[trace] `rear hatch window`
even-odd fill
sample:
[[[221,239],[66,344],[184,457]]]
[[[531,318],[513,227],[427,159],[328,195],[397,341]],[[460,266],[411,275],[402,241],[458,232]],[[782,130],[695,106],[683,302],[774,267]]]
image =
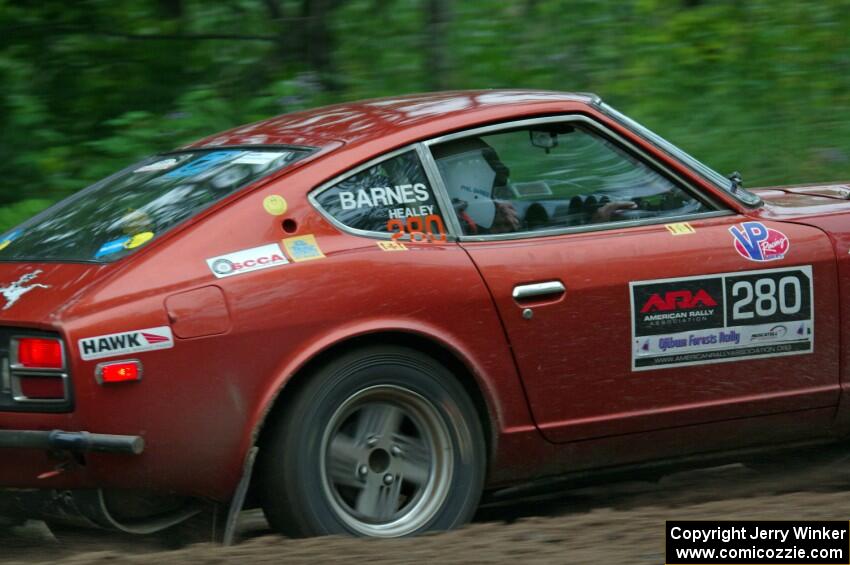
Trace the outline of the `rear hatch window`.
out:
[[[145,246],[159,236],[229,195],[270,174],[280,170],[313,152],[312,148],[276,147],[232,148],[184,151],[155,156],[116,174],[62,201],[0,237],[0,261],[59,261],[110,262],[124,257]]]

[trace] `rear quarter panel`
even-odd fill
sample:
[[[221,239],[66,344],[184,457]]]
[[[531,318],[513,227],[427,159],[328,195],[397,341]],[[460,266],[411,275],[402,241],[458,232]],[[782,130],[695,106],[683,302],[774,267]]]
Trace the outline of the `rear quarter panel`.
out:
[[[180,235],[121,264],[102,285],[92,290],[69,312],[65,326],[70,346],[76,350],[81,338],[170,324],[164,303],[172,295],[213,285],[223,290],[230,319],[227,333],[192,339],[175,338],[175,348],[134,355],[144,362],[145,380],[133,385],[102,387],[94,382],[95,362],[77,362],[74,370],[78,404],[73,419],[78,428],[103,433],[142,434],[147,440],[147,451],[138,459],[93,454],[85,480],[104,486],[148,488],[223,499],[229,497],[240,477],[243,460],[269,407],[285,384],[306,363],[325,348],[351,337],[378,331],[395,330],[428,336],[464,358],[483,391],[495,430],[532,428],[526,400],[499,320],[486,287],[465,252],[455,244],[408,244],[409,251],[385,252],[372,240],[339,233],[310,206],[305,194],[320,181],[309,173],[308,167],[245,196],[225,210],[197,222]],[[205,259],[306,234],[314,235],[326,258],[216,279]],[[270,194],[283,194],[290,206],[285,216],[272,216],[263,209],[263,199]],[[297,223],[295,233],[285,233],[281,225],[284,218]]]

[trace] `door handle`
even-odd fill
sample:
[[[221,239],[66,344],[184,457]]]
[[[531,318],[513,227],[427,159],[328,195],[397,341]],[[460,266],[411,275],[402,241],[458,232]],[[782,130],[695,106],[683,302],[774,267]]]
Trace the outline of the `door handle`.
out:
[[[515,286],[512,293],[513,299],[518,301],[547,296],[564,294],[566,290],[565,286],[559,281],[548,281],[546,282]]]

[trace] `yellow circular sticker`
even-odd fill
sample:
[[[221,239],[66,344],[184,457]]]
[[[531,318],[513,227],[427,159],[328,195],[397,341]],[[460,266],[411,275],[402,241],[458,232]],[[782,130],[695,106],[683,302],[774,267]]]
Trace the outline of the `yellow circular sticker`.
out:
[[[279,216],[285,214],[288,208],[286,200],[281,195],[270,195],[264,199],[263,204],[265,210],[270,214],[274,216]]]
[[[124,245],[125,249],[134,249],[143,245],[152,240],[156,235],[152,232],[143,232],[138,234],[131,237]]]

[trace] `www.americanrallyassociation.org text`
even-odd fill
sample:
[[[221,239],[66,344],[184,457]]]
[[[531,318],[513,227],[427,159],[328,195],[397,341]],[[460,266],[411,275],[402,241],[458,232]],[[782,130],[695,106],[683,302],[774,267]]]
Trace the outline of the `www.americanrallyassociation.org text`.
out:
[[[670,537],[676,540],[680,539],[703,543],[720,542],[727,543],[733,540],[776,540],[784,543],[789,540],[841,540],[846,539],[848,529],[842,529],[825,527],[795,526],[772,528],[763,528],[758,526],[718,527],[705,529],[701,528],[685,528],[677,526],[670,529]]]

